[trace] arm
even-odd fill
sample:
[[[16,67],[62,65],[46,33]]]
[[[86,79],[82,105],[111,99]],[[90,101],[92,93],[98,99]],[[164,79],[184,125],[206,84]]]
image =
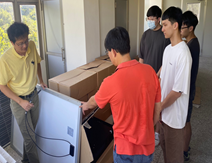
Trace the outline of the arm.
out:
[[[90,110],[88,109],[92,109],[98,106],[97,105],[97,104],[93,95],[88,101],[89,102],[80,102],[83,104],[79,107],[82,108],[82,111],[85,116],[85,111]]]
[[[7,85],[0,85],[0,89],[4,94],[5,95],[9,98],[13,100],[19,104],[24,110],[28,111],[32,108],[30,107],[34,107],[35,106],[31,103],[28,102],[30,101],[24,100],[19,97],[8,88]]]
[[[141,58],[139,58],[139,62],[143,64],[143,61],[145,61]]]
[[[183,93],[172,91],[171,91],[164,100],[163,102],[162,100],[162,110],[168,107],[174,103],[181,95]]]
[[[154,113],[154,117],[153,122],[154,120],[154,125],[156,125],[156,124],[160,119],[160,113],[162,110],[161,106],[161,102],[157,102],[159,103],[155,103]]]
[[[47,85],[43,82],[41,70],[41,66],[39,62],[38,65],[37,72],[40,83],[40,85],[41,85],[43,89],[47,88]]]
[[[161,74],[162,65],[157,73],[158,78],[160,78],[160,72]]]

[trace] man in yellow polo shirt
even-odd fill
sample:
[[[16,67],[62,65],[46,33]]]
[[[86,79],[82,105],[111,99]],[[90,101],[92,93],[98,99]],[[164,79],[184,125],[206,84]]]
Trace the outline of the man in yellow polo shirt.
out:
[[[26,129],[25,122],[25,112],[27,111],[28,120],[31,127],[35,129],[37,122],[39,114],[37,90],[36,91],[37,77],[38,76],[41,85],[44,89],[46,86],[43,81],[41,71],[41,67],[40,65],[41,59],[37,52],[35,44],[33,41],[29,41],[28,37],[29,33],[29,27],[22,23],[14,22],[7,30],[8,36],[13,46],[4,53],[0,58],[0,89],[7,97],[11,99],[10,104],[12,112],[18,124],[24,139],[23,163],[39,163],[39,161],[36,147],[31,140]],[[31,131],[30,133],[31,137],[35,140],[35,136]],[[33,98],[32,103],[28,102]]]

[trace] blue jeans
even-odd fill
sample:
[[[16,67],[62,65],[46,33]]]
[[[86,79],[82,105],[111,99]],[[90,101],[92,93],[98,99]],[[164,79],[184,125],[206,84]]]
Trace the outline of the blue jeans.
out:
[[[150,156],[140,155],[120,155],[116,153],[116,148],[115,146],[115,151],[113,151],[113,155],[114,163],[151,163],[153,159],[153,154],[149,155]]]

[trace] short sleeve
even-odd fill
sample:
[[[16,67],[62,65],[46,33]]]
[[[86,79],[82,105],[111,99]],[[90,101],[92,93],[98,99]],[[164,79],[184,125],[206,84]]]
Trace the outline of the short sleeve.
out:
[[[98,91],[95,95],[95,100],[100,109],[104,108],[107,103],[109,103],[112,96],[111,89],[107,89],[112,87],[110,86],[109,81],[109,79],[108,81],[106,77],[102,83],[99,90]]]
[[[7,85],[7,84],[12,78],[13,77],[7,64],[1,57],[0,59],[0,85]]]
[[[180,57],[182,58],[178,60],[176,68],[175,75],[174,85],[172,90],[176,92],[182,92],[183,94],[187,94],[189,93],[190,85],[191,66],[192,61],[191,60],[189,57],[190,56],[190,52],[191,51],[188,51],[184,53],[189,53],[189,54],[183,54],[183,57]]]
[[[145,41],[145,32],[142,36],[140,44],[140,52],[138,56],[139,56],[139,58],[143,59],[144,58],[145,46],[144,41],[145,43],[144,39]]]

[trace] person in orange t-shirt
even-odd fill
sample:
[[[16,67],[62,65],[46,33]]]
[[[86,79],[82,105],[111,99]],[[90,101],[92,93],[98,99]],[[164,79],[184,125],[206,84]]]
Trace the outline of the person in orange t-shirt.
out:
[[[88,102],[82,102],[82,106],[81,106],[83,113],[87,110],[97,107],[102,108],[108,103],[110,103],[114,122],[113,128],[114,132],[114,163],[126,163],[130,162],[139,163],[145,162],[146,163],[151,163],[155,147],[154,126],[159,120],[161,108],[161,91],[159,81],[154,69],[150,66],[145,64],[141,64],[137,61],[130,58],[130,41],[128,33],[123,27],[117,27],[111,30],[110,30],[105,39],[105,46],[112,63],[117,67],[116,72],[109,77],[105,78],[98,91],[95,95],[90,98]]]

